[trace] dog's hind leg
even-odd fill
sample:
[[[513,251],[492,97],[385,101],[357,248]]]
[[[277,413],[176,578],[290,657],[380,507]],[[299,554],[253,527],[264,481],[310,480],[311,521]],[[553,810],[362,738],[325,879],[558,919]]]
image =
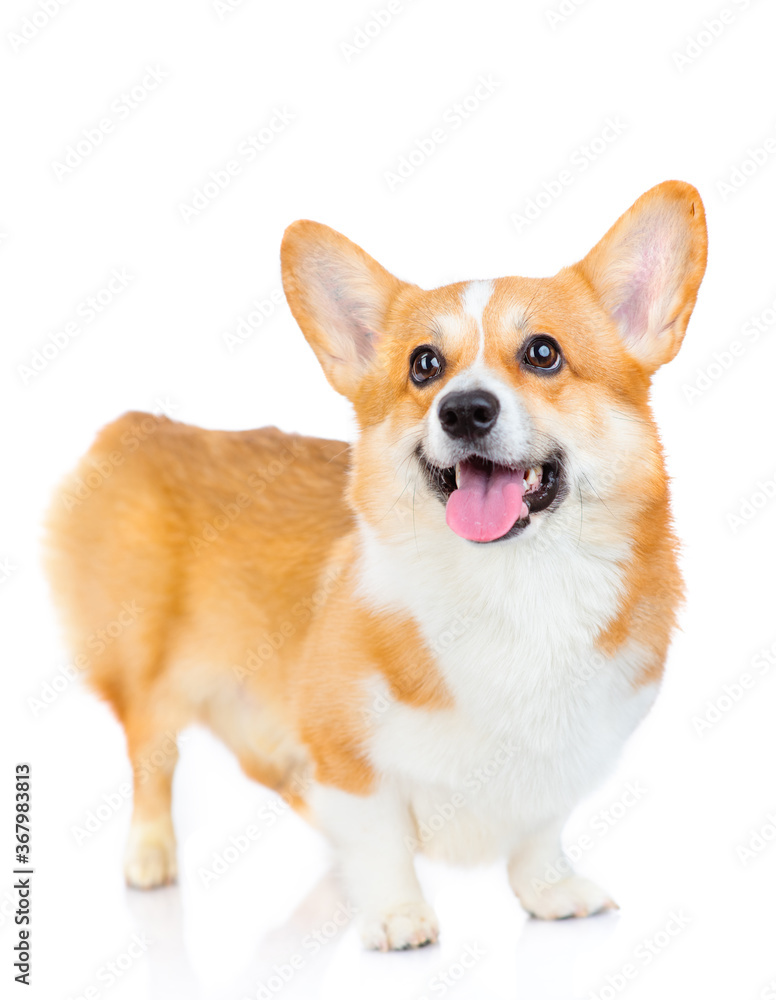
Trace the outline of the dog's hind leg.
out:
[[[124,721],[133,773],[134,789],[133,811],[124,865],[126,881],[132,887],[146,889],[169,884],[175,881],[177,876],[176,843],[171,812],[173,775],[178,758],[177,735],[174,730],[157,725],[150,731],[146,721],[130,719]]]

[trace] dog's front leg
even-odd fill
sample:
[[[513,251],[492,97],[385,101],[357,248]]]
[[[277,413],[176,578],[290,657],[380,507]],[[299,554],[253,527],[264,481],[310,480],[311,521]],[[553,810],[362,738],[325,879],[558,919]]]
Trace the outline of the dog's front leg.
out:
[[[557,919],[588,916],[608,909],[616,909],[617,905],[606,892],[593,882],[576,874],[564,854],[561,843],[562,821],[548,825],[536,833],[521,840],[510,855],[508,869],[510,885],[525,909],[534,916],[543,919]]]
[[[327,786],[318,786],[311,800],[316,819],[335,847],[348,892],[359,913],[362,938],[367,947],[382,951],[419,947],[436,941],[438,933],[437,917],[424,898],[416,875],[412,847],[416,834],[409,808],[395,788],[385,782],[368,795],[355,795]]]

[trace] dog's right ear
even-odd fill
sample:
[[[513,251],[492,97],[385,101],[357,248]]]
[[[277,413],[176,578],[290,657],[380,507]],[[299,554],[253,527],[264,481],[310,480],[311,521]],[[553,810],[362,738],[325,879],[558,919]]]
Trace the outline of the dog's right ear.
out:
[[[316,354],[330,385],[352,400],[364,376],[370,368],[376,356],[375,348],[384,331],[384,322],[391,303],[403,286],[402,282],[389,273],[358,246],[327,226],[307,220],[300,220],[289,226],[284,235],[281,248],[281,259],[283,287],[293,315]]]

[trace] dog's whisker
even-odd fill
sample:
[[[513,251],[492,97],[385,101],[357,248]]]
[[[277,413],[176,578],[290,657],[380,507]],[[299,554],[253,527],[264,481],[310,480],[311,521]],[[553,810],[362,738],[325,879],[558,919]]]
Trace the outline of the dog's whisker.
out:
[[[580,504],[579,503],[580,511],[580,517],[579,536],[577,542],[577,549],[581,544],[582,533],[583,527],[583,509],[584,503],[580,486],[578,482],[578,489]]]

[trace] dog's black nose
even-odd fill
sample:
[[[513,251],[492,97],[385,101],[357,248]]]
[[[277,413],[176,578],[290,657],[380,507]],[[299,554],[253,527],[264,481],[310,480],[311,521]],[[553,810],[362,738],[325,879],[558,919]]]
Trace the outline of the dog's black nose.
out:
[[[473,439],[485,436],[495,425],[500,409],[499,401],[492,393],[482,390],[452,392],[445,397],[439,407],[439,416],[442,427],[450,437]]]

